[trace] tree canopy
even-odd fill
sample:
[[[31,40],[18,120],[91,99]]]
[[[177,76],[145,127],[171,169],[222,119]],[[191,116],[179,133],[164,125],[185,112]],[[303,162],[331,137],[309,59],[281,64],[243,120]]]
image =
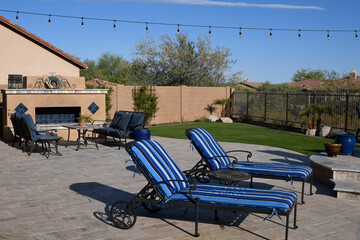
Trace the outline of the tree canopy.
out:
[[[174,40],[167,35],[162,35],[158,46],[153,39],[144,40],[138,43],[134,52],[135,57],[131,66],[130,76],[131,82],[144,85],[159,85],[174,86],[178,85],[197,86],[217,86],[240,79],[240,72],[230,75],[225,74],[236,61],[229,59],[232,54],[229,48],[221,47],[212,48],[210,38],[206,36],[204,38],[198,37],[197,42],[191,41],[186,33],[179,33]]]
[[[97,78],[116,83],[122,83],[122,84],[126,83],[129,69],[129,62],[123,58],[116,54],[108,52],[104,52],[96,61],[87,59],[83,62],[86,63],[88,67],[87,69],[83,69],[80,71],[80,75],[85,77],[86,80],[91,80]]]
[[[339,78],[339,73],[336,72],[336,71],[320,70],[303,69],[305,68],[298,70],[297,71],[293,76],[291,80],[295,82],[300,81],[312,79],[316,80],[320,80],[335,79]]]

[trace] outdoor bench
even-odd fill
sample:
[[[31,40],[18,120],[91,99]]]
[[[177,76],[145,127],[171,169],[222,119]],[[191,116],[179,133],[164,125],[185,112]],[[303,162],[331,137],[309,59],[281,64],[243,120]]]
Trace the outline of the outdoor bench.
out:
[[[119,140],[119,150],[122,142],[126,142],[127,139],[134,139],[136,130],[144,129],[145,125],[150,114],[144,112],[124,111],[116,111],[112,120],[109,125],[105,124],[104,128],[94,129],[92,133],[98,134],[100,139],[100,135],[105,136],[105,143],[107,136],[113,137],[114,141],[117,137]],[[97,144],[97,138],[95,138],[96,147],[98,147]],[[124,139],[123,141],[120,139]]]

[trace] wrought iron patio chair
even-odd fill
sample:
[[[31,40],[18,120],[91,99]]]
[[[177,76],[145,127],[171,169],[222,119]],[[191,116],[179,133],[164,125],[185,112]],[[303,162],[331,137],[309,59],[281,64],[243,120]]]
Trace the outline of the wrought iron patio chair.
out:
[[[47,157],[46,153],[49,153],[49,142],[44,142],[44,139],[48,138],[48,139],[59,136],[55,133],[41,130],[37,129],[31,115],[27,114],[22,114],[20,122],[19,122],[21,134],[24,138],[25,146],[23,151],[26,151],[30,157],[35,147],[39,142],[42,143],[42,147],[44,151],[44,155]],[[58,140],[62,137],[58,137],[60,138],[56,141],[56,151],[58,154],[57,148]],[[30,145],[30,149],[31,150],[27,151],[29,143]]]
[[[297,228],[296,221],[296,215],[297,197],[296,193],[285,191],[263,190],[228,186],[217,184],[196,184],[186,177],[176,164],[161,146],[158,142],[149,140],[140,140],[142,141],[131,142],[127,144],[126,149],[136,166],[148,181],[148,183],[133,199],[128,202],[124,201],[118,201],[113,204],[110,211],[110,218],[116,227],[123,229],[129,229],[135,224],[137,217],[135,209],[141,203],[146,209],[154,212],[159,210],[166,205],[190,207],[195,208],[195,232],[194,236],[199,236],[198,227],[199,208],[206,208],[215,209],[215,218],[217,218],[217,209],[237,210],[247,212],[265,213],[273,217],[273,214],[286,216],[286,222],[285,239],[288,239],[289,217],[294,208],[294,228]]]
[[[313,175],[312,168],[307,166],[299,165],[292,165],[256,162],[251,162],[248,160],[252,157],[252,152],[241,150],[234,150],[226,152],[223,149],[208,130],[200,128],[196,128],[192,129],[187,129],[186,134],[192,144],[198,151],[202,158],[192,169],[208,169],[212,171],[219,170],[229,170],[229,169],[242,171],[251,174],[250,186],[253,187],[253,177],[263,178],[282,179],[289,181],[302,181],[302,189],[301,202],[304,203],[304,186],[306,181],[310,178],[310,195],[312,195]],[[238,161],[237,157],[230,156],[229,153],[242,152],[247,155],[247,161]],[[199,181],[206,182],[210,180],[201,174],[197,177]]]
[[[18,150],[19,149],[23,141],[22,141],[24,137],[22,133],[20,125],[21,115],[20,113],[15,112],[10,115],[10,119],[12,123],[14,131],[14,137],[13,141],[12,146],[14,146],[17,140],[19,142],[18,146]]]

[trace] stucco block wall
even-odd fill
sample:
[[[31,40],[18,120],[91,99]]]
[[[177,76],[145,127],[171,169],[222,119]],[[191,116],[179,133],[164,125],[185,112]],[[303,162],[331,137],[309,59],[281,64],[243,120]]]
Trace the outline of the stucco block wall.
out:
[[[51,72],[53,72],[62,76],[70,76],[79,77],[79,68],[76,66],[50,52],[42,47],[1,25],[0,26],[0,40],[1,44],[0,49],[0,85],[8,85],[8,74],[17,74],[25,76],[42,76]]]
[[[203,116],[209,117],[210,114],[204,109],[216,99],[230,98],[233,89],[229,87],[198,87],[176,86],[159,86],[155,87],[152,87],[154,92],[158,97],[158,110],[152,119],[150,124],[177,123],[183,121],[193,121]],[[112,98],[113,107],[109,114],[111,118],[112,118],[116,110],[134,110],[134,105],[132,95],[133,89],[139,86],[130,86],[118,85],[114,88],[114,92]],[[216,106],[218,109],[212,114],[220,118],[221,110],[221,106]]]

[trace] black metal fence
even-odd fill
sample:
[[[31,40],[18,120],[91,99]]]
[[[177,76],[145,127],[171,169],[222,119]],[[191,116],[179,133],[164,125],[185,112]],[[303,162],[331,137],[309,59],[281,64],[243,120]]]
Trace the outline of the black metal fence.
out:
[[[241,117],[246,117],[270,123],[293,126],[296,127],[301,127],[304,119],[299,116],[299,112],[312,104],[318,104],[330,106],[333,112],[332,116],[322,116],[322,125],[330,126],[334,129],[341,131],[348,131],[353,132],[360,128],[360,121],[355,107],[360,104],[360,94],[338,93],[334,94],[316,93],[283,93],[261,92],[235,92],[233,95],[233,115]]]

